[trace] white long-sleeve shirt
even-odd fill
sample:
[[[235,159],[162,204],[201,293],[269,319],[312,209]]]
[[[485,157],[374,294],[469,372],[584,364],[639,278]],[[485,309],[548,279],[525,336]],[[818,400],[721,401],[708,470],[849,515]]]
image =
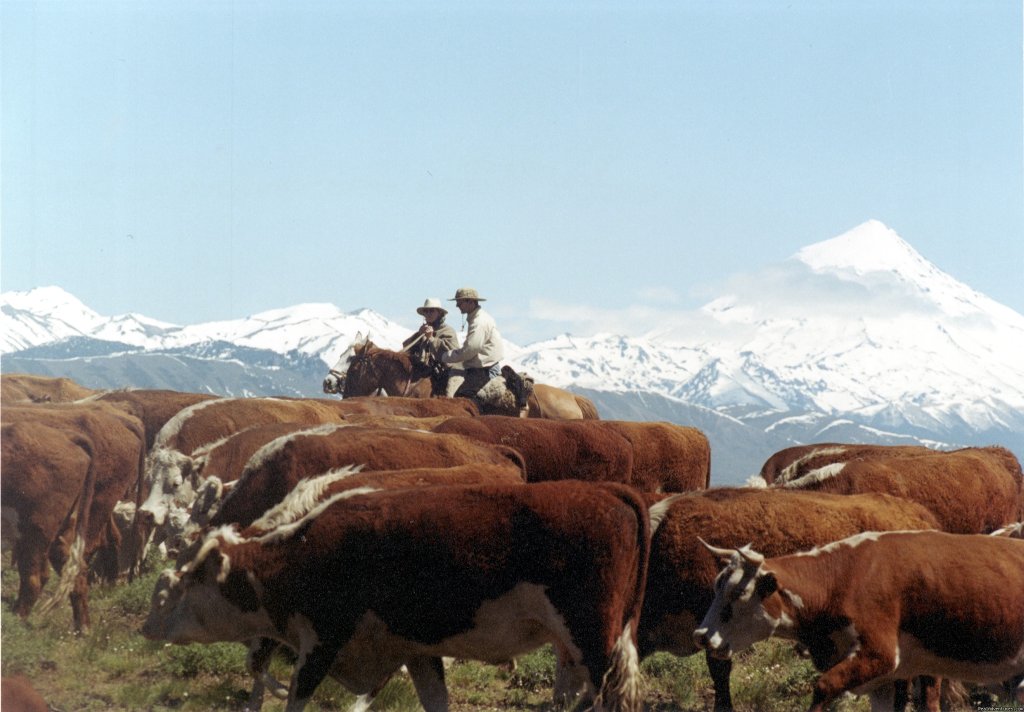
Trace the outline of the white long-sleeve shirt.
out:
[[[466,368],[490,367],[503,359],[503,340],[496,326],[496,322],[491,315],[478,306],[475,310],[467,315],[468,330],[462,347],[441,354],[441,361],[448,364],[463,363]]]

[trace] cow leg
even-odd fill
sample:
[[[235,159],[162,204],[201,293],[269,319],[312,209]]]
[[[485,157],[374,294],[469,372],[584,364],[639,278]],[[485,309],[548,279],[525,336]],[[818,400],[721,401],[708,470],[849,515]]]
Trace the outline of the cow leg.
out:
[[[897,690],[901,681],[895,681],[881,685],[873,690],[869,694],[869,699],[871,712],[892,712],[894,709],[895,701],[897,697]]]
[[[253,686],[245,708],[246,712],[259,712],[262,706],[266,686],[269,681],[272,695],[283,698],[287,696],[287,689],[276,680],[270,677],[267,671],[273,654],[279,645],[276,641],[266,638],[262,638],[250,642],[246,663],[248,670],[253,678]]]
[[[860,649],[853,655],[847,658],[824,673],[815,684],[811,708],[811,712],[820,712],[844,692],[861,686],[878,677],[892,672],[895,668],[895,640],[888,644],[862,637]],[[893,689],[888,702],[888,710],[892,710],[892,698],[895,693]]]
[[[568,650],[562,644],[556,643],[553,645],[556,655],[556,663],[553,693],[553,700],[555,704],[567,709],[572,707],[577,699],[586,695],[588,682],[585,669],[574,663]]]
[[[445,682],[445,675],[442,659],[438,657],[419,656],[410,659],[405,662],[421,704],[426,712],[448,712],[449,706],[449,697]]]
[[[732,664],[731,660],[725,660],[712,657],[709,651],[705,651],[705,657],[709,673],[712,679],[715,694],[714,705],[715,712],[727,712],[733,710],[730,681]]]
[[[300,653],[299,661],[293,674],[289,692],[289,697],[284,712],[302,712],[305,708],[313,694],[330,669],[338,650],[338,646],[327,646],[318,641],[308,652]]]
[[[915,705],[915,709],[922,709],[928,712],[941,712],[941,698],[942,678],[927,675],[923,675],[918,678],[920,685],[920,698]]]
[[[19,593],[14,605],[14,612],[22,618],[26,618],[38,599],[49,577],[49,571],[45,547],[31,544],[28,536],[22,536],[18,542],[14,553],[19,573]]]
[[[69,596],[73,617],[74,631],[81,633],[87,633],[91,626],[88,605],[88,568],[83,566],[75,577],[72,589]]]
[[[894,682],[894,689],[893,712],[904,712],[907,704],[910,698],[910,682],[907,680],[898,680]]]

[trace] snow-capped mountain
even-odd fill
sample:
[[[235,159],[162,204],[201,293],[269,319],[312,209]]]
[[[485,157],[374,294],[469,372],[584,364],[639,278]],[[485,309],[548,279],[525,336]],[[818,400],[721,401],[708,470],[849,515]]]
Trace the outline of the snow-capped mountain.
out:
[[[837,237],[804,247],[786,261],[732,280],[727,291],[695,312],[665,315],[661,329],[642,336],[603,334],[581,337],[566,334],[522,347],[508,343],[506,353],[512,366],[547,384],[601,393],[604,405],[634,416],[648,406],[661,419],[672,419],[685,407],[688,418],[718,417],[754,430],[782,445],[794,441],[851,440],[893,442],[908,438],[935,446],[998,443],[1024,448],[1024,316],[984,296],[938,269],[883,223],[869,221]],[[233,320],[178,327],[133,314],[104,318],[56,286],[0,295],[0,347],[7,371],[18,351],[74,337],[124,344],[146,352],[200,348],[203,344],[220,343],[320,360],[326,369],[359,333],[368,334],[380,345],[396,349],[410,330],[367,308],[347,313],[331,304],[303,304]],[[308,394],[315,394],[320,383],[312,382]]]
[[[332,304],[304,304],[260,313],[241,319],[180,326],[132,314],[105,318],[85,306],[76,298],[58,287],[43,287],[24,292],[10,292],[0,295],[0,353],[9,353],[70,337],[84,337],[126,344],[148,350],[172,349],[219,341],[282,353],[296,351],[305,355],[318,356],[332,363],[359,334],[370,334],[377,343],[387,346],[400,344],[409,331],[368,308],[346,313]]]

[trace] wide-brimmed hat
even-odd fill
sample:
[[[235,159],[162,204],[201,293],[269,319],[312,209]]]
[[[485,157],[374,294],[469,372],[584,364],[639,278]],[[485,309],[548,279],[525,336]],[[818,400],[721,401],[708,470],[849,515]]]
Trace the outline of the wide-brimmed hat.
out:
[[[416,312],[422,316],[427,309],[435,309],[441,311],[445,316],[448,312],[447,309],[443,307],[440,300],[436,298],[428,298],[421,307],[417,308]]]
[[[479,301],[485,301],[485,299],[480,296],[475,288],[458,288],[454,297],[448,301],[457,301],[463,299]]]

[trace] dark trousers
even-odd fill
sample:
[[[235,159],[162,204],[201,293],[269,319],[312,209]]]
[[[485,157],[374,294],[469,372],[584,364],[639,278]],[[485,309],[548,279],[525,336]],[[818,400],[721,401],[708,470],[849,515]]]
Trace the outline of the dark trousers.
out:
[[[453,396],[457,397],[473,398],[481,388],[493,378],[500,375],[500,369],[497,363],[489,367],[475,368],[465,368],[465,379]]]

